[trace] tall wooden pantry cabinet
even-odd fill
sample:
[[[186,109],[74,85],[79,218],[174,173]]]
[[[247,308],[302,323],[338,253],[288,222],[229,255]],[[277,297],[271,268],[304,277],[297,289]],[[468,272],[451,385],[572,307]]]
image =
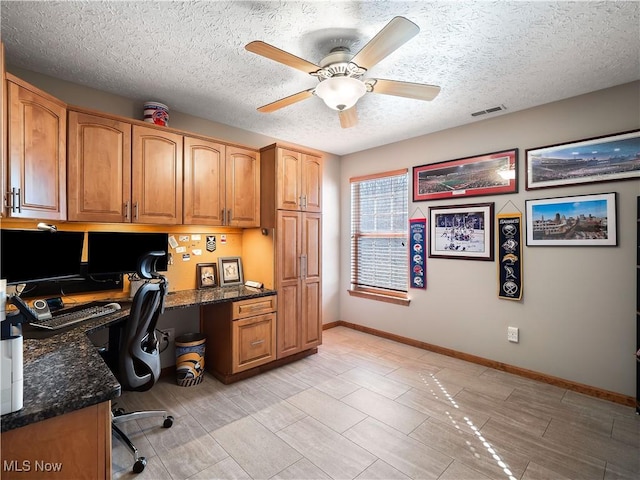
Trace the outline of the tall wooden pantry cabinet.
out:
[[[265,228],[274,228],[275,254],[275,270],[274,287],[278,292],[276,351],[278,359],[319,346],[322,340],[322,243],[322,158],[316,153],[303,151],[276,144],[261,149],[261,225]]]

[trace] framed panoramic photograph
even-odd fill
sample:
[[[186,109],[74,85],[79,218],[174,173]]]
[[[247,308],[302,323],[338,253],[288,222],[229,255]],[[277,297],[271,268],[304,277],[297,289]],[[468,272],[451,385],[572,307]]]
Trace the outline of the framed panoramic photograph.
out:
[[[616,193],[610,193],[575,196],[530,200],[526,200],[526,242],[528,246],[617,246]]]
[[[425,165],[413,167],[413,202],[422,201],[497,194],[516,193],[518,189],[517,168],[518,148]]]
[[[220,286],[239,285],[243,283],[243,271],[241,257],[224,257],[222,258],[218,258],[219,273],[220,279]]]
[[[529,149],[525,151],[526,163],[526,179],[525,186],[526,190],[564,186],[577,184],[601,182],[640,178],[640,130],[636,130],[607,136],[603,136],[567,143]]]
[[[218,273],[216,263],[200,263],[196,265],[197,285],[198,290],[202,288],[214,287],[218,285]]]
[[[494,261],[494,228],[493,224],[494,212],[494,203],[480,203],[469,205],[455,205],[429,208],[429,216],[430,220],[429,227],[429,257]]]

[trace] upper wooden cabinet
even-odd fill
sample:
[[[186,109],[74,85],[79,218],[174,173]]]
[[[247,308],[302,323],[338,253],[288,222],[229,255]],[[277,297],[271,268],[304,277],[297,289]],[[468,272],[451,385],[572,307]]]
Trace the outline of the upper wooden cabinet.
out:
[[[241,227],[258,227],[260,223],[260,165],[257,152],[236,147],[228,146],[198,138],[184,137],[184,223]]]
[[[68,163],[68,219],[72,221],[103,222],[131,222],[131,124],[113,119],[69,110]]]
[[[132,137],[132,221],[136,223],[161,224],[182,224],[183,138],[181,135],[153,128],[133,125]]]
[[[67,140],[67,105],[12,75],[7,75],[6,90],[1,91],[2,107],[0,129],[8,123],[8,141],[3,141],[2,172],[0,183],[5,196],[1,216],[92,222],[162,224],[166,225],[187,224],[239,227],[260,227],[260,156],[257,151],[219,143],[214,140],[186,135],[182,131],[160,128],[135,120],[76,107],[69,107]],[[0,44],[0,71],[4,76],[3,51]],[[9,122],[4,122],[6,109]]]
[[[273,144],[261,150],[262,176],[262,214],[263,218],[262,225],[266,227],[275,227],[275,210],[281,210],[315,212],[322,212],[322,161],[320,157],[312,154],[294,150]]]
[[[226,154],[224,145],[197,138],[184,137],[184,201],[183,206],[184,210],[183,219],[183,224],[218,225],[222,225],[226,217],[225,196],[225,172]]]
[[[5,212],[8,217],[45,219],[50,220],[67,220],[66,187],[66,128],[67,122],[66,105],[57,99],[10,74],[7,74],[8,114],[8,164],[7,187],[5,194]]]
[[[261,171],[260,159],[257,152],[229,145],[226,149],[226,207],[227,211],[225,225],[239,227],[260,227]]]
[[[74,110],[69,112],[69,219],[79,221],[209,225],[244,227],[256,227],[260,225],[260,166],[258,152],[226,145],[209,140],[128,122],[118,117]]]
[[[69,220],[75,221],[159,224],[182,224],[183,136],[178,134],[132,124],[120,119],[77,111],[69,111],[68,187],[69,203]]]

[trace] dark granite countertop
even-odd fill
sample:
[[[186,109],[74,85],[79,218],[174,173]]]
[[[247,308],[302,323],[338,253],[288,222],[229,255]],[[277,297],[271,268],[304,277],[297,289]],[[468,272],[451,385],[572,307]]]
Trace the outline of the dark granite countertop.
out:
[[[25,337],[23,341],[23,377],[24,381],[23,406],[21,410],[0,416],[1,432],[6,431],[116,398],[122,393],[120,385],[87,335],[121,321],[129,314],[130,302],[114,299],[122,304],[122,309],[110,315],[88,321],[54,334],[47,331],[35,330],[25,327]],[[165,310],[276,295],[276,291],[238,286],[221,287],[173,292],[166,296]]]

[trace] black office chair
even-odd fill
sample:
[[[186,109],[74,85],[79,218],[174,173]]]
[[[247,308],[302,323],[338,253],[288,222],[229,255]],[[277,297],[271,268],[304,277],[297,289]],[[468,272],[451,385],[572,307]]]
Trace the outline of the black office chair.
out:
[[[150,252],[141,258],[138,265],[138,275],[146,281],[135,294],[128,319],[120,331],[118,343],[118,367],[115,373],[124,390],[148,391],[158,380],[161,370],[158,343],[155,333],[156,326],[159,316],[164,310],[164,302],[168,287],[166,278],[154,271],[156,260],[165,252]],[[112,411],[112,430],[116,437],[124,443],[134,457],[133,473],[141,473],[146,465],[146,458],[138,455],[138,451],[129,438],[117,425],[128,421],[151,417],[162,416],[164,420],[162,426],[167,429],[173,425],[173,418],[164,411],[139,411],[127,413],[118,408]]]

